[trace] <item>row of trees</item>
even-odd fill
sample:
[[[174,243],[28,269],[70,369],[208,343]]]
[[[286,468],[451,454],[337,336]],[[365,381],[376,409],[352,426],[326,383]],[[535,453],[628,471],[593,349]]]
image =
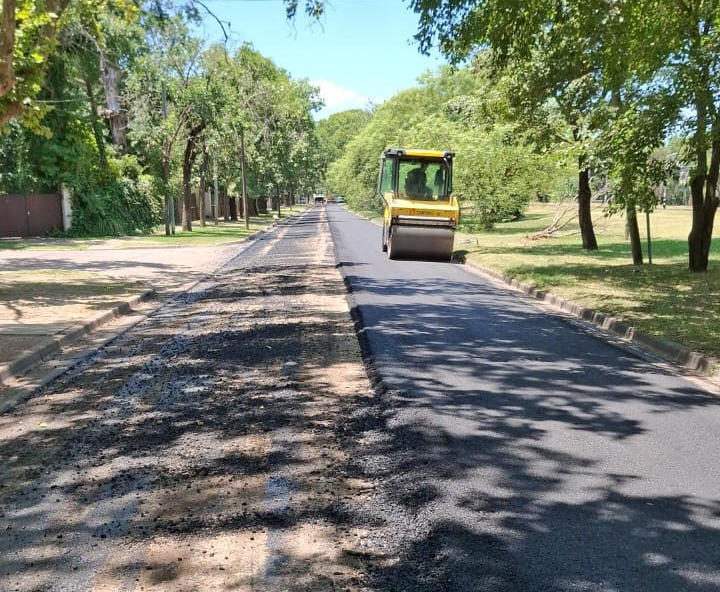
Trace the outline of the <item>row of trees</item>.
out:
[[[437,46],[458,68],[422,78],[418,87],[402,92],[374,110],[368,123],[348,141],[345,153],[329,166],[329,187],[361,201],[371,201],[379,151],[391,145],[433,145],[457,150],[456,191],[474,202],[481,223],[486,227],[519,211],[531,195],[559,195],[572,191],[578,202],[578,215],[583,248],[597,249],[591,210],[593,176],[613,193],[606,212],[624,214],[627,219],[634,263],[643,263],[637,212],[650,211],[658,204],[655,189],[673,175],[672,167],[688,167],[693,216],[688,240],[689,268],[697,272],[707,270],[714,219],[719,202],[717,192],[720,163],[720,3],[706,0],[533,0],[512,3],[504,0],[408,0],[420,19],[416,39],[423,52]],[[357,113],[341,116],[362,123]],[[342,128],[340,118],[333,125]]]
[[[0,139],[0,191],[56,190],[62,182],[75,190],[74,230],[79,233],[117,234],[148,230],[165,216],[166,232],[174,232],[172,200],[180,197],[183,229],[192,230],[192,187],[198,184],[204,200],[204,188],[211,184],[232,195],[245,195],[245,204],[236,208],[247,216],[266,203],[264,199],[311,191],[321,176],[320,150],[311,113],[320,106],[317,90],[303,80],[296,80],[247,44],[231,52],[225,43],[207,47],[189,31],[202,16],[193,2],[174,6],[166,2],[139,3],[128,0],[80,0],[70,3],[19,2],[3,0],[3,21],[14,15],[13,27],[5,23],[0,51],[0,124],[4,133]],[[285,3],[290,16],[298,9],[296,1]],[[312,14],[312,3],[305,4],[306,11]]]
[[[651,209],[655,203],[652,188],[664,174],[662,164],[651,156],[672,132],[682,136],[687,161],[691,164],[690,181],[693,209],[692,227],[688,237],[690,270],[707,270],[714,220],[719,203],[717,191],[720,157],[720,3],[713,0],[529,0],[520,3],[498,0],[409,0],[420,21],[416,38],[424,52],[437,45],[454,63],[486,54],[493,73],[513,80],[512,103],[525,118],[545,117],[548,108],[559,114],[572,132],[572,145],[577,165],[580,222],[584,248],[597,248],[590,215],[590,167],[603,165],[615,182],[616,206],[624,208],[630,222],[634,259],[640,254],[635,214],[638,209]]]

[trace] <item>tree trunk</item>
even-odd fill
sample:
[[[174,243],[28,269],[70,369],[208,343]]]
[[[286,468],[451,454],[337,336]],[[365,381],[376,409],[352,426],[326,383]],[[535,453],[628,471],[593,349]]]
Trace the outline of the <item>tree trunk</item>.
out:
[[[234,221],[238,221],[237,203],[237,199],[233,196],[228,196],[229,206],[230,220]]]
[[[15,39],[16,16],[16,9],[15,0],[2,0],[2,25],[0,41],[0,98],[8,93],[14,88],[16,81],[13,59]],[[5,121],[0,121],[0,123],[5,123]]]
[[[594,231],[591,215],[591,191],[589,179],[589,170],[585,164],[585,160],[582,156],[579,160],[579,177],[578,200],[578,214],[583,248],[589,250],[597,250],[598,247]]]
[[[208,155],[206,150],[203,146],[203,159],[201,167],[200,182],[200,221],[201,228],[206,226],[205,212],[206,206],[206,180],[208,165]]]
[[[183,200],[182,223],[183,230],[192,231],[192,198],[191,185],[192,169],[197,153],[197,139],[207,125],[204,121],[190,129],[184,153],[183,162]]]
[[[103,52],[100,52],[100,67],[101,79],[105,93],[106,101],[106,112],[105,114],[108,119],[112,137],[115,144],[123,148],[127,148],[126,129],[127,131],[127,120],[120,103],[119,92],[120,74],[116,68],[108,62]]]
[[[91,80],[86,74],[84,78],[86,93],[90,107],[90,116],[92,129],[96,141],[101,168],[106,172],[108,168],[108,164],[104,140],[98,114],[97,105],[95,99]]]
[[[691,231],[688,237],[689,253],[689,270],[700,272],[707,271],[715,215],[718,207],[718,199],[715,188],[708,185],[703,196],[703,185],[707,185],[701,177],[697,177],[692,180],[691,185],[693,215]]]
[[[217,169],[217,163],[215,157],[213,157],[213,221],[214,225],[218,226],[219,214],[219,191]]]
[[[228,223],[231,219],[230,210],[230,201],[226,188],[222,192],[223,205],[224,215],[224,221]]]
[[[643,263],[642,245],[639,230],[636,209],[634,205],[630,204],[626,206],[627,224],[627,228],[631,246],[633,265],[642,265]]]
[[[241,164],[242,202],[243,214],[245,222],[245,226],[246,230],[249,230],[249,209],[246,178],[246,161],[244,137],[244,129],[240,128],[241,150]]]
[[[169,237],[171,233],[170,222],[173,217],[171,210],[172,204],[169,193],[169,160],[163,153],[162,166],[162,172],[161,176],[163,188],[165,194],[164,199],[164,209],[165,235]]]
[[[691,231],[688,237],[689,255],[689,270],[694,271],[707,271],[715,215],[720,201],[717,192],[718,177],[720,170],[720,139],[714,139],[712,143],[711,159],[709,170],[707,169],[706,155],[699,150],[697,156],[698,162],[697,173],[691,180],[692,210],[693,214]]]

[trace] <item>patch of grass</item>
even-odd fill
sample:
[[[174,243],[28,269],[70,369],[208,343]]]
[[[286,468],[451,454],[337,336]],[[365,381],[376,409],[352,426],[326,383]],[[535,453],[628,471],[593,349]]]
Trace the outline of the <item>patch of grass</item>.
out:
[[[651,214],[653,265],[647,265],[647,250],[645,216],[639,218],[646,265],[636,267],[632,265],[630,246],[624,235],[625,219],[619,216],[604,218],[600,210],[594,210],[593,214],[599,247],[598,251],[585,251],[581,248],[579,230],[576,223],[567,227],[556,238],[529,240],[527,236],[544,228],[551,222],[556,209],[555,204],[533,204],[526,217],[518,221],[498,224],[496,230],[480,233],[457,233],[456,248],[471,262],[509,274],[518,279],[595,309],[627,320],[644,332],[682,343],[688,347],[720,358],[720,269],[717,240],[713,245],[708,273],[690,273],[687,261],[687,237],[691,222],[691,210],[687,207],[669,207]]]
[[[79,239],[72,238],[51,238],[7,239],[0,240],[0,249],[25,250],[63,250],[101,248],[116,249],[142,247],[210,246],[240,240],[256,232],[265,228],[273,222],[276,211],[251,217],[249,230],[245,229],[244,221],[230,222],[220,221],[216,227],[210,220],[204,228],[197,221],[193,222],[193,232],[183,232],[180,226],[176,226],[176,234],[165,237],[163,225],[155,228],[152,234],[135,236]],[[294,209],[282,208],[280,217],[285,218],[301,210],[303,206],[295,206]]]
[[[93,242],[86,239],[74,239],[38,237],[40,238],[14,239],[0,239],[0,250],[46,250],[50,249],[55,250],[83,250],[89,248]]]
[[[363,210],[353,209],[352,211],[359,215],[360,215],[372,221],[373,222],[378,223],[382,226],[383,215],[383,211],[373,210]]]

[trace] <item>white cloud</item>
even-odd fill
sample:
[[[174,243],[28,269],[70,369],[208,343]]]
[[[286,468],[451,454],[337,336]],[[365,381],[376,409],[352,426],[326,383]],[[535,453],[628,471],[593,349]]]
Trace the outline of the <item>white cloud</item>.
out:
[[[327,80],[319,79],[310,82],[315,86],[319,87],[321,96],[326,106],[319,112],[319,116],[324,117],[337,112],[349,109],[362,108],[366,107],[369,101],[368,97],[362,96],[353,90],[343,88]]]

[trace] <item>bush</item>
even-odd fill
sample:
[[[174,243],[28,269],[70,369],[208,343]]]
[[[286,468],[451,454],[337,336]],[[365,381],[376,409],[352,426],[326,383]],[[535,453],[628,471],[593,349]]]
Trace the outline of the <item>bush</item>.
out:
[[[126,177],[110,180],[100,186],[84,181],[75,183],[73,189],[73,225],[68,234],[74,236],[119,236],[150,232],[154,226],[162,221],[162,199],[153,189],[153,184],[150,178],[140,176],[137,180]]]

